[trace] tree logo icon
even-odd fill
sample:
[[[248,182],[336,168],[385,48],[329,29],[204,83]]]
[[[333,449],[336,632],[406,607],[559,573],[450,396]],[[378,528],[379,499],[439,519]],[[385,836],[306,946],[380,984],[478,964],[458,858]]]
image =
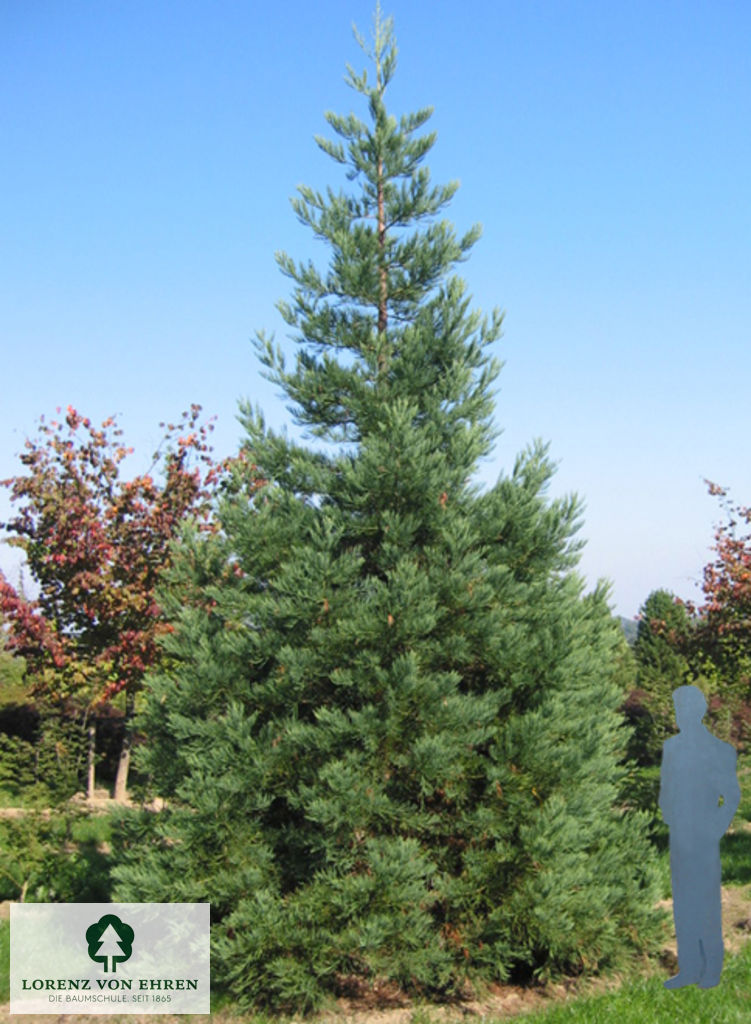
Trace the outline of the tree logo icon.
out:
[[[116,963],[126,961],[131,957],[134,934],[133,929],[113,914],[106,914],[88,928],[86,932],[86,940],[88,944],[88,954],[93,961],[103,963],[105,972],[116,972]]]

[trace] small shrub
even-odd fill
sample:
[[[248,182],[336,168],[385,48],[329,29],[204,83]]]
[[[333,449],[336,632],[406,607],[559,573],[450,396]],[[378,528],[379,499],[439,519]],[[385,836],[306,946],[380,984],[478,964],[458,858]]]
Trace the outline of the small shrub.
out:
[[[69,809],[62,813],[50,814],[34,811],[0,821],[0,898],[31,902],[106,902],[110,899],[109,857],[102,849],[102,842],[82,825],[89,818],[86,812]]]
[[[5,794],[4,803],[28,807],[57,805],[67,800],[81,788],[86,760],[86,738],[80,722],[66,714],[63,709],[45,708],[38,714],[29,736],[2,732],[0,736],[0,790]]]

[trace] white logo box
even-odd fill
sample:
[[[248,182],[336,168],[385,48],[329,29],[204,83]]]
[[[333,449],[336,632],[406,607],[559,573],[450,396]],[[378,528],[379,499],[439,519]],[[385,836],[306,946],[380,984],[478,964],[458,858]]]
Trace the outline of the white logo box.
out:
[[[157,1013],[208,1014],[210,1010],[210,904],[100,903],[63,904],[13,903],[10,909],[10,1014],[153,1014]]]

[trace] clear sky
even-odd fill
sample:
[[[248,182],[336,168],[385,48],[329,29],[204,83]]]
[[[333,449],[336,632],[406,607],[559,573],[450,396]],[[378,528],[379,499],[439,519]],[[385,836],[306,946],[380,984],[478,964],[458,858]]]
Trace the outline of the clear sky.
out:
[[[432,104],[438,141],[427,161],[437,182],[459,178],[462,186],[447,213],[461,232],[479,220],[485,232],[462,271],[478,308],[506,310],[496,421],[504,431],[478,479],[492,483],[529,441],[542,436],[559,466],[551,494],[578,492],[585,502],[583,571],[592,586],[600,576],[611,580],[613,609],[631,617],[652,589],[662,586],[694,599],[720,510],[702,483],[705,477],[728,486],[739,501],[751,504],[751,465],[748,458],[751,307],[751,6],[744,0],[614,0],[528,0],[426,4],[392,0],[400,60],[388,103],[395,114]],[[289,419],[283,401],[261,377],[250,339],[258,328],[285,333],[274,302],[290,294],[272,256],[281,247],[297,258],[320,253],[288,206],[298,183],[343,185],[340,169],[315,147],[313,135],[326,132],[324,110],[364,112],[343,81],[345,63],[364,66],[350,26],[371,31],[371,0],[265,3],[237,0],[1,0],[0,5],[0,320],[1,356],[0,479],[19,471],[18,454],[40,415],[71,404],[96,421],[115,413],[143,467],[159,436],[157,425],[196,401],[217,418],[216,455],[235,451],[241,430],[235,418],[240,396],[258,402],[274,427]],[[16,581],[15,557],[3,547],[0,565]],[[3,490],[0,519],[10,510]]]

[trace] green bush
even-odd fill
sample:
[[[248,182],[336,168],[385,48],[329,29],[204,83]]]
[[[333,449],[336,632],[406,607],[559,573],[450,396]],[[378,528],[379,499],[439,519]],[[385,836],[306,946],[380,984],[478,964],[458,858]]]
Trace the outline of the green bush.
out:
[[[103,852],[97,831],[101,832],[101,826],[90,829],[88,812],[68,809],[62,813],[29,811],[16,817],[0,819],[0,898],[31,902],[106,902],[110,899],[109,856]]]
[[[44,709],[40,715],[32,741],[19,736],[0,733],[0,792],[5,793],[5,803],[22,806],[47,806],[61,804],[80,789],[86,760],[86,737],[80,722],[58,709]]]
[[[10,736],[0,732],[0,791],[7,793],[11,801],[15,797],[20,799],[20,794],[32,787],[35,781],[35,751],[34,744],[16,736]]]

